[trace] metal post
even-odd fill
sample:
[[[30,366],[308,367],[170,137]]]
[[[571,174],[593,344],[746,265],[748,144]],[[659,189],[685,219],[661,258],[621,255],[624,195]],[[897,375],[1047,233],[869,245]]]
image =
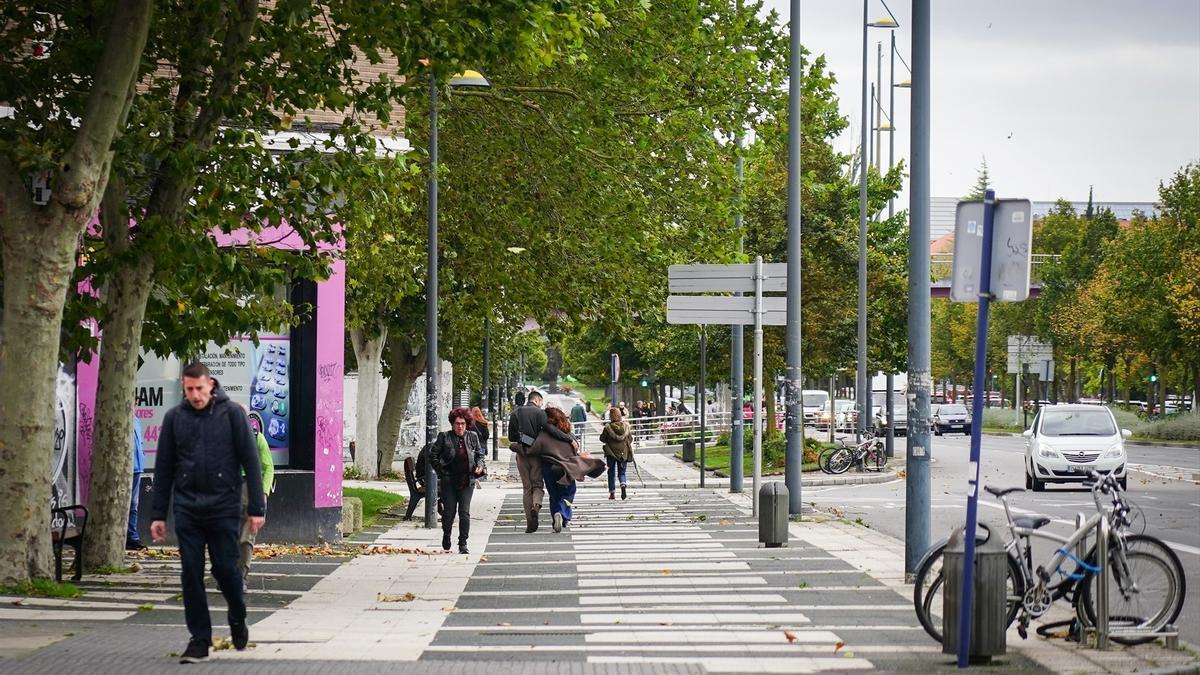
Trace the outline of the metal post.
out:
[[[1098,589],[1096,615],[1096,631],[1097,635],[1096,646],[1097,650],[1107,650],[1109,640],[1109,609],[1108,605],[1109,593],[1109,557],[1108,553],[1110,532],[1107,518],[1103,517],[1099,519],[1097,538],[1097,563],[1101,568],[1098,574]]]
[[[744,421],[742,412],[744,385],[744,346],[743,342],[744,330],[741,324],[730,325],[731,333],[731,395],[730,460],[730,493],[739,493],[743,491],[744,466],[743,450],[744,446]],[[735,227],[739,234],[739,254],[744,249],[741,234],[743,223],[741,196],[743,173],[743,164],[742,151],[744,139],[740,134],[736,139],[737,153],[736,160],[738,207],[735,217]]]
[[[856,442],[861,442],[869,406],[866,398],[867,382],[867,301],[867,211],[869,159],[867,155],[869,148],[868,50],[868,0],[863,1],[862,40],[862,97],[860,122],[861,128],[859,206],[858,312],[857,321],[857,374],[855,390],[858,412],[855,432]]]
[[[491,414],[492,410],[492,402],[490,378],[491,362],[491,329],[490,316],[485,316],[485,331],[483,355],[483,367],[481,393],[481,399],[482,407],[487,413]],[[492,460],[497,461],[497,451],[494,447],[492,455]],[[494,427],[492,437],[496,435]]]
[[[699,372],[699,385],[697,391],[697,404],[699,408],[700,436],[700,487],[705,488],[706,461],[706,395],[705,391],[706,381],[706,341],[705,326],[701,324],[699,342],[700,355]]]
[[[615,353],[610,355],[610,394],[611,404],[614,409],[618,406],[618,397],[617,388],[619,379],[618,366],[619,356]]]
[[[876,81],[872,97],[875,106],[874,123],[875,140],[874,147],[874,165],[878,172],[881,166],[883,109],[882,104],[882,88],[881,84],[882,72],[882,41],[877,41],[877,62]]]
[[[836,413],[835,402],[836,376],[831,376],[829,380],[829,390],[828,388],[830,411],[830,421],[828,429],[828,442],[833,443],[835,440],[835,417]]]
[[[887,424],[885,446],[885,451],[886,457],[890,459],[894,457],[894,373],[889,370],[886,374],[886,420]]]
[[[488,393],[493,396],[490,400],[491,404],[492,434],[492,457],[493,461],[498,461],[498,451],[500,431],[500,416],[499,411],[501,403],[499,394],[500,392],[500,385],[494,385],[493,390]]]
[[[427,281],[426,286],[427,310],[426,315],[426,445],[434,442],[438,433],[438,404],[440,396],[440,361],[438,351],[438,128],[437,90],[435,76],[430,72],[430,130],[429,153]],[[426,528],[437,528],[437,478],[433,461],[428,461],[425,475],[426,495],[424,507],[424,524]]]
[[[787,219],[788,233],[787,248],[788,262],[787,273],[786,364],[785,409],[786,428],[785,482],[789,495],[789,514],[800,514],[802,506],[801,477],[803,429],[801,323],[802,298],[801,269],[802,260],[801,237],[801,131],[802,61],[801,57],[800,24],[801,15],[800,0],[790,0],[790,33],[788,139],[788,196]],[[756,373],[756,382],[762,375]],[[756,398],[756,407],[761,399]],[[761,298],[757,303],[761,309]],[[773,426],[777,421],[769,420]]]
[[[969,665],[974,566],[976,544],[974,535],[977,525],[977,517],[984,394],[984,389],[980,386],[986,374],[986,352],[991,293],[990,288],[991,260],[994,229],[994,208],[995,198],[993,190],[986,190],[984,199],[983,234],[982,251],[980,265],[980,284],[978,305],[976,345],[973,392],[973,418],[976,422],[971,425],[971,442],[968,469],[967,509],[963,566],[963,583],[959,619],[958,667],[963,669]]]
[[[762,306],[762,256],[757,256],[755,263],[755,295],[754,362],[753,441],[752,515],[757,516],[759,505],[759,491],[761,475],[762,443],[762,373],[763,351]]]
[[[929,464],[931,376],[930,371],[930,269],[929,249],[930,183],[930,0],[913,0],[913,85],[910,98],[912,131],[911,148],[909,267],[907,323],[908,343],[908,430],[906,440],[907,465],[905,525],[905,576],[915,575],[917,566],[930,544],[930,487]]]
[[[894,29],[890,34],[891,42],[889,88],[889,111],[888,116],[890,128],[889,133],[889,170],[894,167],[895,143],[896,124],[895,119],[895,61],[896,57],[895,34]],[[888,206],[888,214],[889,220],[894,214],[894,199],[889,197]],[[890,441],[888,447],[888,457],[892,456]]]

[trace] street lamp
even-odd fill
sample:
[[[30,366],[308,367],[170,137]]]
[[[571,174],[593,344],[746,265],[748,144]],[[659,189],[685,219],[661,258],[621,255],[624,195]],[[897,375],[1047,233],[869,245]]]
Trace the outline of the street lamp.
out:
[[[430,131],[429,154],[428,218],[426,345],[426,446],[436,439],[438,429],[438,403],[440,396],[440,361],[438,351],[438,183],[437,179],[438,157],[438,111],[436,75],[431,68],[429,77],[430,91]],[[424,522],[425,528],[434,528],[437,524],[437,479],[432,462],[427,462],[425,481],[426,489]],[[488,86],[488,81],[478,71],[468,70],[449,79],[450,86]]]
[[[862,89],[860,167],[860,182],[858,288],[858,338],[856,395],[859,413],[856,428],[856,440],[860,442],[870,413],[867,373],[867,332],[866,309],[867,277],[867,193],[869,161],[867,156],[869,139],[868,106],[868,28],[896,29],[900,25],[885,3],[883,4],[889,16],[873,22],[867,21],[869,0],[864,0],[863,5]]]

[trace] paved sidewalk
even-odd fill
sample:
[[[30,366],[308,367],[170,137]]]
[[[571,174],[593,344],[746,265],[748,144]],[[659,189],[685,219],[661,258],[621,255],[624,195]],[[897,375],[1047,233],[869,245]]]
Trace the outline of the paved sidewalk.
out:
[[[441,553],[440,531],[393,519],[362,539],[420,552],[347,558],[300,554],[256,561],[250,598],[252,650],[216,652],[203,668],[222,673],[517,673],[521,675],[730,672],[777,673],[866,670],[951,673],[954,661],[918,627],[911,605],[911,587],[903,582],[903,543],[869,529],[815,513],[790,526],[790,544],[783,548],[761,548],[746,493],[680,487],[696,482],[698,471],[664,455],[639,455],[646,488],[631,473],[630,500],[609,500],[600,480],[578,491],[576,521],[564,533],[553,533],[545,517],[537,534],[525,534],[512,454],[504,451],[474,499],[469,555]],[[178,597],[178,562],[167,559],[147,561],[137,574],[87,578],[85,597],[69,601],[28,600],[0,611],[0,673],[159,673],[173,668],[187,638]],[[988,670],[1011,672],[1133,672],[1194,663],[1192,655],[1150,647],[1099,653],[1059,641],[1034,638],[1023,643],[1012,633],[1009,654]],[[224,611],[214,590],[214,624],[223,636]],[[403,483],[362,483],[401,492]]]

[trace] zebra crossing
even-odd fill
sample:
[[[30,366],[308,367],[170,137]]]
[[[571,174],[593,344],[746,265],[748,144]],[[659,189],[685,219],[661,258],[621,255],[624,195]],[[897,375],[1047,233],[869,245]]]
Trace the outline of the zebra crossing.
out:
[[[575,503],[576,521],[560,535],[547,527],[526,535],[519,494],[508,495],[486,549],[457,604],[421,660],[461,659],[466,654],[480,661],[551,661],[638,665],[694,665],[711,672],[785,673],[860,670],[898,666],[908,659],[938,651],[916,624],[910,601],[822,549],[803,544],[769,550],[758,545],[756,523],[720,494],[701,490],[634,490],[629,501],[608,500],[605,490],[580,489]]]

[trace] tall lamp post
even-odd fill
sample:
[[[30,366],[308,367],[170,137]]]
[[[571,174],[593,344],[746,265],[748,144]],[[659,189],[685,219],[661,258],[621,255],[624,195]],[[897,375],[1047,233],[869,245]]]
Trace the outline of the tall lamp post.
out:
[[[867,21],[869,0],[863,1],[862,78],[862,102],[860,122],[861,128],[859,210],[858,309],[858,322],[856,395],[858,411],[856,427],[856,440],[860,442],[870,413],[869,387],[867,365],[867,215],[868,173],[870,161],[868,156],[870,123],[869,124],[868,65],[868,29],[873,27],[892,29],[899,28],[899,23],[884,2],[884,6],[890,16],[873,22]]]
[[[436,74],[431,70],[429,78],[430,92],[430,130],[429,153],[427,280],[426,287],[427,304],[426,321],[426,446],[434,441],[438,432],[438,404],[440,397],[440,360],[438,350],[438,182],[437,178],[438,158],[438,95]],[[427,463],[425,479],[426,492],[424,515],[424,524],[427,529],[437,527],[437,480],[432,461]],[[450,78],[449,86],[487,87],[489,83],[479,72],[469,70]]]
[[[889,143],[889,170],[894,167],[895,147],[895,89],[900,88],[911,88],[911,70],[901,57],[901,61],[905,68],[909,70],[910,78],[898,83],[895,79],[895,64],[899,55],[896,45],[895,31],[891,31],[891,37],[888,123],[885,129],[881,124],[881,129],[888,131]],[[888,459],[894,457],[894,396],[895,390],[894,373],[890,367],[886,375],[887,401],[887,432],[885,448],[885,452]],[[890,198],[888,202],[888,219],[894,216],[894,199]]]

